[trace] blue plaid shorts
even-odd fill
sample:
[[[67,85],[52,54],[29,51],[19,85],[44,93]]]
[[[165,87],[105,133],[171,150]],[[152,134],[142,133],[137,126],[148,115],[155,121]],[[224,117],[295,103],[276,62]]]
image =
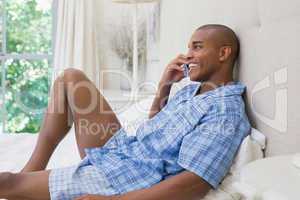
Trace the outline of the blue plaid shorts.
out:
[[[118,194],[107,180],[105,176],[101,172],[100,170],[96,168],[90,163],[86,157],[77,165],[69,167],[63,168],[59,168],[51,170],[49,178],[49,189],[51,200],[72,200],[77,197],[88,194],[95,194],[107,196],[114,195]]]

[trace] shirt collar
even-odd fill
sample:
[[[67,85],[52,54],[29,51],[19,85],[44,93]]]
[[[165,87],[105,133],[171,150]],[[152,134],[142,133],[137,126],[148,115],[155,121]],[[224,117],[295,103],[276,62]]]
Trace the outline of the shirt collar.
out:
[[[209,96],[218,97],[223,97],[235,95],[242,95],[246,87],[241,83],[237,81],[227,85],[221,86],[213,90],[211,90],[202,94],[195,96],[198,90],[201,86],[201,82],[197,82],[193,92],[191,98],[196,97],[194,98],[203,97]]]

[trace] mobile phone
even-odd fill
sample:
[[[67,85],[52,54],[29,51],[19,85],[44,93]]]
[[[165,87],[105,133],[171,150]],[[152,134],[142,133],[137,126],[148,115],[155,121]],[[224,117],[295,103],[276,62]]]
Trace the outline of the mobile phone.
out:
[[[184,77],[188,77],[189,75],[189,65],[187,64],[185,64],[183,65],[184,69]]]

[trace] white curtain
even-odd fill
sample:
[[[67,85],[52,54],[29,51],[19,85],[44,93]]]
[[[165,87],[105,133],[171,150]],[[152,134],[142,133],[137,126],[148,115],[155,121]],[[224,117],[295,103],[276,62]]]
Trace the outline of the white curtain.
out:
[[[97,85],[99,76],[99,67],[97,45],[96,32],[95,1],[97,0],[58,0],[54,2],[54,7],[56,7],[56,20],[54,52],[54,64],[55,76],[64,69],[71,67],[83,70],[92,81]]]

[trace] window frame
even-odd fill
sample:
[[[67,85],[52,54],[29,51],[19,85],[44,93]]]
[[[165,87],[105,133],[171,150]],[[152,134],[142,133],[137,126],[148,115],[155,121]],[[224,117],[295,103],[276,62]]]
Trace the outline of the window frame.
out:
[[[2,81],[0,87],[1,92],[2,90],[1,96],[2,106],[4,106],[0,113],[0,119],[3,121],[0,121],[0,127],[2,127],[2,130],[0,130],[0,134],[6,134],[6,116],[7,114],[5,106],[5,100],[6,86],[5,88],[6,80],[5,82],[6,74],[6,61],[10,59],[17,60],[25,60],[29,61],[44,60],[48,60],[50,68],[52,67],[53,69],[54,47],[56,24],[56,16],[57,0],[53,0],[51,10],[52,14],[52,31],[51,29],[52,34],[51,39],[52,37],[51,44],[51,51],[49,54],[29,53],[8,53],[7,50],[7,17],[6,4],[7,0],[0,0],[2,3],[2,17],[0,14],[0,21],[2,18],[2,32],[0,37],[2,37],[2,48],[0,53],[0,57],[1,71]],[[52,81],[51,77],[49,77],[49,81]]]

